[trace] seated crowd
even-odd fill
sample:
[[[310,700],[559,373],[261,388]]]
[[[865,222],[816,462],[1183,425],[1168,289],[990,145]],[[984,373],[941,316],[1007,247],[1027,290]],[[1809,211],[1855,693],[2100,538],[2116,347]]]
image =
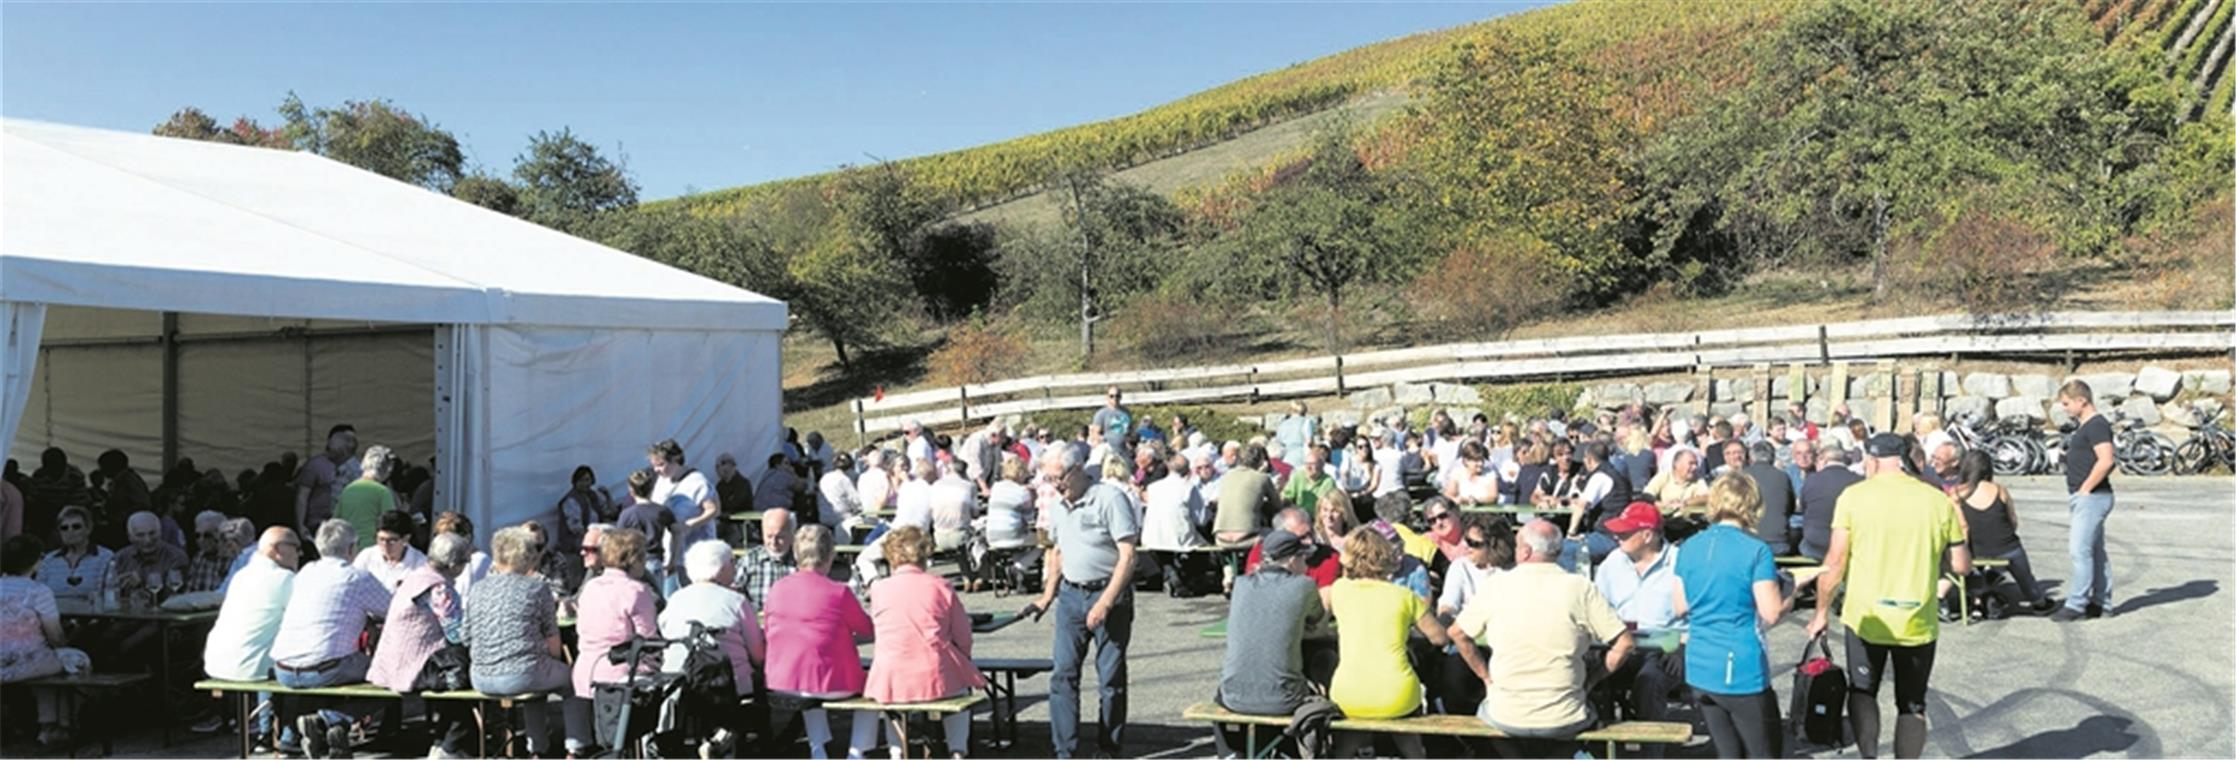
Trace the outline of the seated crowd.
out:
[[[282,460],[240,478],[238,496],[188,467],[151,492],[113,450],[91,484],[52,449],[15,499],[51,517],[22,524],[0,552],[0,681],[58,673],[65,652],[132,667],[151,661],[149,627],[98,623],[64,631],[56,604],[209,595],[219,611],[200,658],[207,676],[299,688],[368,683],[405,695],[472,689],[490,697],[520,697],[524,752],[583,755],[617,739],[604,702],[631,700],[635,683],[677,683],[692,736],[712,747],[767,733],[771,704],[797,709],[813,757],[834,738],[824,702],[861,695],[885,703],[942,700],[986,687],[972,660],[972,625],[954,585],[924,569],[936,553],[959,558],[971,590],[998,565],[1040,569],[1041,593],[1026,612],[1056,614],[1049,702],[1055,755],[1070,756],[1080,741],[1079,683],[1091,644],[1101,690],[1095,748],[1121,753],[1126,716],[1125,667],[1137,578],[1180,595],[1227,591],[1232,597],[1217,703],[1239,713],[1397,718],[1425,713],[1473,715],[1504,733],[1511,752],[1557,755],[1580,732],[1616,719],[1660,720],[1689,692],[1722,753],[1777,756],[1781,739],[1759,632],[1792,605],[1773,556],[1846,557],[1851,521],[1843,497],[1881,475],[1941,489],[1986,556],[2010,558],[2029,605],[2038,599],[2004,492],[1978,453],[1946,456],[1949,441],[1876,435],[1840,410],[1822,427],[1794,408],[1763,429],[1746,419],[1683,418],[1638,404],[1573,423],[1561,413],[1495,425],[1479,414],[1465,428],[1441,410],[1417,433],[1402,417],[1324,431],[1300,402],[1270,437],[1214,442],[1181,419],[1135,423],[1116,390],[1076,437],[992,423],[957,442],[910,423],[894,446],[834,453],[818,434],[787,438],[757,485],[724,453],[712,479],[690,467],[676,441],[655,443],[617,495],[581,466],[547,517],[497,529],[477,552],[472,523],[459,513],[430,514],[432,478],[340,425],[299,470]],[[264,694],[248,729],[263,741],[316,756],[348,756],[361,730],[401,731],[387,704],[324,699],[286,711]],[[433,756],[470,754],[478,725],[463,702],[419,700]],[[75,726],[67,694],[39,692],[40,742],[62,741]],[[850,758],[877,747],[876,713],[851,716]],[[968,751],[969,712],[944,720],[949,751]],[[848,583],[832,577],[843,547],[859,544]],[[1420,738],[1394,734],[1388,751],[1421,757]],[[1367,735],[1335,735],[1338,755],[1363,748]],[[96,539],[115,514],[123,541]],[[734,522],[749,526],[729,542],[716,536]],[[875,642],[866,670],[854,644]],[[191,536],[174,523],[193,510]]]

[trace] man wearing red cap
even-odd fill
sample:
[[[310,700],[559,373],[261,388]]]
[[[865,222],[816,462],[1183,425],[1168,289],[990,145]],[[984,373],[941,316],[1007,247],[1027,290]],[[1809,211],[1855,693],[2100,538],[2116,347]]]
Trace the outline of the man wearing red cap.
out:
[[[1617,548],[1596,568],[1595,585],[1623,622],[1634,630],[1649,633],[1669,628],[1675,620],[1674,597],[1678,547],[1667,543],[1662,534],[1662,515],[1653,503],[1640,501],[1629,504],[1618,516],[1605,522],[1605,529],[1617,539]],[[1684,683],[1683,656],[1672,651],[1641,645],[1638,655],[1607,676],[1605,698],[1627,697],[1637,718],[1656,722],[1667,717],[1670,694]]]

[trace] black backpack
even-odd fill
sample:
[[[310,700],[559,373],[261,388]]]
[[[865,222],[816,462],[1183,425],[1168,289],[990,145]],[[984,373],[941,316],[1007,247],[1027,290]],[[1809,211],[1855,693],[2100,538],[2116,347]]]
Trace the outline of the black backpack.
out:
[[[704,627],[701,623],[693,622],[686,646],[687,652],[682,671],[682,699],[688,715],[724,714],[738,703],[734,665],[715,641],[725,629]]]
[[[1805,645],[1804,656],[1795,671],[1788,720],[1790,732],[1798,743],[1836,749],[1845,746],[1843,714],[1848,690],[1844,669],[1833,661],[1825,635],[1820,634]],[[1821,656],[1811,658],[1810,651],[1813,647]]]

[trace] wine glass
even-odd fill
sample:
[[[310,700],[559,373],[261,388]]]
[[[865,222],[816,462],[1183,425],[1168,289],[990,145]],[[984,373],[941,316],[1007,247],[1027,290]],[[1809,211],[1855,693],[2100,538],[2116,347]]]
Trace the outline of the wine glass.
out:
[[[183,576],[181,570],[173,569],[166,574],[165,581],[166,596],[175,596],[183,590]]]

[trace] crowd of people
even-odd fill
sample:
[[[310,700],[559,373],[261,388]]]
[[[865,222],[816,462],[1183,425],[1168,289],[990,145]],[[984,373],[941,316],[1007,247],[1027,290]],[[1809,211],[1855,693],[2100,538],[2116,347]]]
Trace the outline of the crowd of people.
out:
[[[1418,432],[1402,416],[1324,430],[1302,403],[1267,437],[1214,442],[1182,418],[1136,421],[1115,387],[1087,425],[1070,435],[993,423],[954,440],[911,423],[898,440],[845,453],[790,431],[754,483],[723,453],[710,480],[673,440],[653,444],[617,494],[580,466],[547,518],[498,528],[478,551],[473,523],[460,513],[428,514],[430,478],[342,424],[299,468],[278,460],[231,488],[185,463],[151,490],[114,450],[89,480],[52,449],[29,477],[9,470],[0,598],[0,681],[58,673],[70,657],[130,668],[150,662],[146,626],[60,624],[57,605],[208,594],[219,609],[199,666],[210,677],[308,687],[367,682],[407,695],[455,688],[557,699],[523,701],[525,752],[585,754],[614,739],[596,704],[660,672],[765,700],[699,699],[688,718],[710,745],[769,734],[767,704],[796,705],[814,757],[833,739],[823,701],[862,695],[886,703],[942,699],[982,688],[962,596],[925,566],[936,553],[962,557],[970,589],[990,559],[1037,562],[1040,591],[1025,613],[1051,618],[1051,754],[1123,752],[1136,579],[1184,594],[1220,590],[1232,595],[1217,702],[1241,713],[1392,718],[1429,712],[1474,715],[1505,733],[1520,753],[1555,752],[1579,732],[1618,717],[1659,720],[1689,693],[1723,755],[1778,756],[1783,738],[1761,635],[1800,599],[1815,606],[1809,635],[1826,632],[1836,606],[1854,679],[1848,713],[1867,756],[1879,743],[1876,694],[1890,658],[1897,697],[1896,754],[1914,756],[1924,741],[1922,709],[1938,625],[1956,605],[1943,578],[1971,572],[1971,556],[2008,560],[2018,607],[2080,620],[2109,606],[2102,524],[2111,507],[2109,433],[2084,384],[2068,384],[2059,399],[2081,424],[2069,453],[2075,576],[2063,605],[2044,597],[2017,536],[2017,509],[1981,451],[1964,452],[1929,413],[1905,435],[1874,431],[1839,408],[1821,425],[1796,406],[1766,422],[1679,416],[1638,404],[1573,421],[1559,410],[1528,420],[1455,419],[1440,410]],[[349,755],[356,729],[401,732],[398,710],[337,700],[284,720],[275,706],[256,710],[252,734],[315,757]],[[464,755],[476,724],[453,703],[424,704],[433,755]],[[75,727],[67,693],[38,692],[40,743],[64,742]],[[1079,689],[1091,647],[1099,685],[1097,721],[1083,741]],[[1793,554],[1825,563],[1812,596],[1772,562]],[[853,715],[849,757],[875,749],[877,715]],[[959,757],[969,748],[967,712],[947,720],[946,746]],[[1220,571],[1198,561],[1207,546],[1248,556]],[[841,545],[864,544],[844,583],[833,572]],[[1338,755],[1363,747],[1366,735],[1335,735]],[[1399,735],[1388,750],[1420,757],[1420,741]],[[853,643],[875,642],[866,671]],[[725,541],[719,527],[754,525]]]

